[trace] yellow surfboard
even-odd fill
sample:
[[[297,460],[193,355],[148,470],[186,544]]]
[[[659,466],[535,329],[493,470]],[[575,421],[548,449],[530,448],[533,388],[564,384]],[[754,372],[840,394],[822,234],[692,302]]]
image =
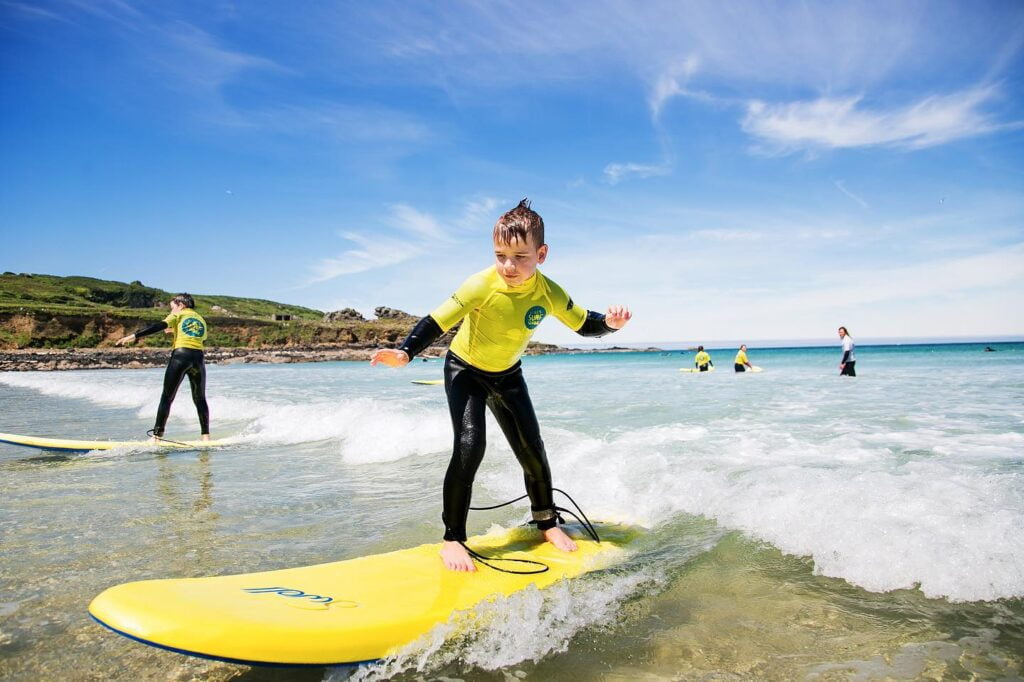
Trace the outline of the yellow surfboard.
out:
[[[0,443],[4,443],[46,450],[77,452],[86,452],[96,450],[109,450],[117,448],[141,448],[160,447],[180,449],[199,449],[222,446],[226,443],[220,440],[202,441],[191,440],[185,441],[173,441],[163,440],[153,443],[147,441],[116,441],[59,439],[0,433]]]
[[[685,373],[695,373],[700,374],[715,371],[715,366],[710,366],[709,369],[703,372],[696,368],[682,368],[678,371]]]
[[[421,385],[440,385],[444,383],[443,379],[433,379],[431,380],[412,380],[411,383]]]
[[[324,665],[361,663],[379,659],[399,650],[459,612],[495,596],[508,595],[534,584],[541,589],[561,580],[607,566],[624,554],[625,532],[621,527],[616,538],[602,539],[602,543],[577,538],[578,552],[563,552],[543,541],[535,529],[519,528],[469,539],[467,545],[484,556],[527,559],[543,563],[550,570],[532,575],[512,575],[477,564],[477,572],[455,572],[445,569],[438,555],[440,544],[429,544],[405,550],[301,568],[207,578],[149,580],[122,584],[105,590],[90,603],[89,612],[101,625],[139,642],[186,654],[246,664]],[[532,565],[500,562],[495,565],[516,570],[536,568]],[[599,528],[602,535],[608,534],[609,527]]]

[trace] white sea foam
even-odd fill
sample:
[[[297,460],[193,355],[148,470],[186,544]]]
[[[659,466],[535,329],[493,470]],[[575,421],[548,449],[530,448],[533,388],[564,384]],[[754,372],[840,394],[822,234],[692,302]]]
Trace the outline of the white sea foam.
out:
[[[394,461],[406,457],[448,450],[451,446],[451,429],[446,410],[425,408],[417,405],[399,405],[392,401],[369,399],[349,399],[337,402],[308,405],[266,406],[249,414],[258,414],[242,435],[241,440],[256,444],[290,444],[326,440],[338,441],[343,459],[351,464],[362,464]]]
[[[682,514],[702,515],[794,554],[813,557],[817,571],[878,591],[918,586],[926,595],[957,600],[987,600],[1024,595],[1024,442],[1017,384],[1003,371],[944,374],[939,384],[929,369],[849,382],[778,372],[739,382],[721,371],[697,384],[660,370],[649,375],[625,374],[614,381],[615,400],[588,401],[587,410],[567,409],[581,403],[570,379],[587,380],[585,365],[559,365],[558,381],[546,385],[539,370],[538,406],[552,405],[541,421],[556,486],[573,494],[590,516],[654,527]],[[259,392],[244,371],[227,376],[210,399],[214,420],[241,420],[242,443],[281,447],[318,440],[336,444],[341,460],[359,466],[448,451],[452,435],[442,393],[402,391],[390,374],[367,375],[336,368],[276,374],[281,390]],[[155,411],[161,376],[158,372],[0,373],[0,383],[136,411],[148,420]],[[476,481],[495,500],[522,495],[522,473],[497,427],[489,420],[488,453]],[[312,398],[301,390],[312,376],[320,383]],[[193,420],[193,412],[178,405],[175,418]],[[978,381],[993,395],[979,403]]]
[[[529,661],[537,661],[552,653],[565,651],[570,640],[580,631],[613,621],[623,601],[662,580],[656,574],[640,571],[629,574],[593,575],[570,581],[563,581],[542,590],[532,587],[482,603],[470,611],[457,613],[447,622],[438,626],[394,655],[354,671],[346,668],[329,671],[325,679],[330,681],[355,680],[366,682],[388,679],[403,672],[431,673],[450,666],[470,666],[486,670],[496,670]]]
[[[160,377],[153,373],[139,373],[140,380],[128,383],[115,381],[109,373],[105,374],[95,372],[0,372],[0,383],[16,387],[30,389],[49,396],[86,400],[98,405],[127,408],[136,408],[149,404],[153,399],[154,392],[159,399],[160,385]]]
[[[373,398],[340,398],[336,401],[307,404],[283,404],[229,395],[222,393],[208,396],[213,427],[220,421],[245,423],[241,433],[224,440],[238,444],[283,446],[320,441],[335,441],[342,460],[354,464],[394,461],[405,457],[433,453],[451,449],[451,431],[447,409],[442,405],[430,408],[414,402],[406,404]],[[102,406],[136,409],[138,418],[153,419],[158,405],[161,376],[154,373],[131,372],[132,382],[127,382],[125,373],[69,372],[53,373],[0,373],[0,383],[34,390],[45,395],[83,400]],[[195,415],[186,389],[182,389],[170,417],[180,423],[194,423]]]
[[[812,556],[818,573],[844,579],[873,591],[919,587],[926,595],[961,600],[987,600],[1024,595],[1024,502],[1020,476],[975,467],[969,457],[941,457],[935,447],[924,459],[898,462],[887,448],[873,445],[876,435],[863,438],[847,435],[816,443],[776,429],[723,430],[713,424],[709,428],[676,426],[639,429],[606,440],[558,429],[545,430],[556,487],[565,487],[592,517],[616,519],[649,527],[665,522],[681,512],[709,517],[796,555]],[[497,497],[521,495],[517,468],[509,453],[501,456],[502,465],[481,473],[480,480]],[[971,448],[985,442],[994,458],[1020,457],[1015,436],[997,435],[968,438]],[[935,434],[925,433],[921,438],[930,441]]]

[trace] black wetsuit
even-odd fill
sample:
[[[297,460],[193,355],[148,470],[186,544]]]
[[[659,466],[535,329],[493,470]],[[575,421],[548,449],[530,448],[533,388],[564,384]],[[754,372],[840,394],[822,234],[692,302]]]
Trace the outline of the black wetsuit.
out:
[[[162,393],[152,434],[158,437],[163,436],[172,403],[185,376],[189,378],[193,402],[196,407],[201,429],[201,434],[206,435],[210,433],[209,422],[209,409],[206,397],[206,374],[203,350],[191,348],[177,348],[172,351],[165,373]],[[136,339],[159,332],[169,327],[167,322],[159,322],[134,332]]]
[[[467,539],[466,526],[475,475],[483,458],[486,444],[485,406],[490,409],[508,441],[523,470],[527,493],[531,501],[532,518],[540,530],[547,530],[558,524],[552,494],[552,478],[538,422],[523,375],[520,361],[502,372],[488,372],[475,367],[449,351],[445,361],[445,385],[454,434],[452,456],[444,480],[442,517],[445,527],[444,540],[463,541]],[[411,358],[428,347],[443,334],[435,319],[428,315],[420,320],[401,347]],[[589,310],[587,316],[577,333],[584,336],[601,336],[613,331],[604,321],[604,315]]]
[[[485,406],[490,409],[523,469],[526,489],[531,501],[531,511],[539,529],[545,530],[556,525],[550,470],[539,426],[519,362],[505,372],[493,373],[474,368],[449,351],[445,363],[445,385],[454,434],[453,454],[444,479],[444,540],[465,540],[467,519],[475,474],[483,458],[486,444],[485,421]]]

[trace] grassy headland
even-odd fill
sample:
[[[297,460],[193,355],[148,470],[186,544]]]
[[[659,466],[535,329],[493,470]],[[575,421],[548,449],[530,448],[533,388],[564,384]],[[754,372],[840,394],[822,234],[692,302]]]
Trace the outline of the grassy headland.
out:
[[[50,348],[90,348],[111,346],[120,337],[140,327],[163,319],[169,312],[167,304],[174,293],[145,285],[138,281],[128,283],[77,276],[67,277],[38,274],[18,274],[7,272],[0,276],[0,349]],[[393,344],[407,333],[414,322],[408,319],[348,320],[325,322],[323,311],[268,300],[194,293],[196,310],[210,322],[209,346],[261,348],[328,345],[367,348],[382,344]],[[154,347],[170,346],[170,335],[156,334],[142,340],[139,345]],[[275,320],[275,316],[291,316],[289,321]]]

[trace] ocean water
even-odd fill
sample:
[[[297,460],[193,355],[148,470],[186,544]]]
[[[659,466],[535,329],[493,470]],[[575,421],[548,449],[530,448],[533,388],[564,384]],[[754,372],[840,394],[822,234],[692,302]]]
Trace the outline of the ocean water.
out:
[[[441,626],[394,658],[363,668],[253,669],[160,651],[114,635],[90,620],[85,607],[104,588],[130,580],[253,572],[355,557],[439,540],[440,490],[452,440],[442,387],[412,385],[409,380],[441,377],[438,360],[392,370],[355,363],[210,366],[208,382],[214,437],[231,437],[231,447],[207,452],[116,451],[66,455],[0,445],[0,679],[189,679],[730,680],[1021,679],[1024,674],[1024,344],[1003,343],[984,353],[984,345],[861,346],[856,379],[837,377],[838,349],[750,349],[750,358],[764,373],[734,375],[731,350],[711,351],[719,370],[707,375],[684,374],[692,353],[587,354],[525,358],[524,368],[544,434],[556,486],[571,492],[589,516],[641,527],[627,562],[541,592],[528,590],[487,606],[468,630]],[[55,437],[137,439],[153,424],[163,370],[0,373],[0,431]],[[494,503],[522,495],[521,473],[493,420],[473,503]],[[523,522],[527,506],[471,514],[470,533]],[[167,436],[193,437],[199,430],[186,388],[175,403]]]

